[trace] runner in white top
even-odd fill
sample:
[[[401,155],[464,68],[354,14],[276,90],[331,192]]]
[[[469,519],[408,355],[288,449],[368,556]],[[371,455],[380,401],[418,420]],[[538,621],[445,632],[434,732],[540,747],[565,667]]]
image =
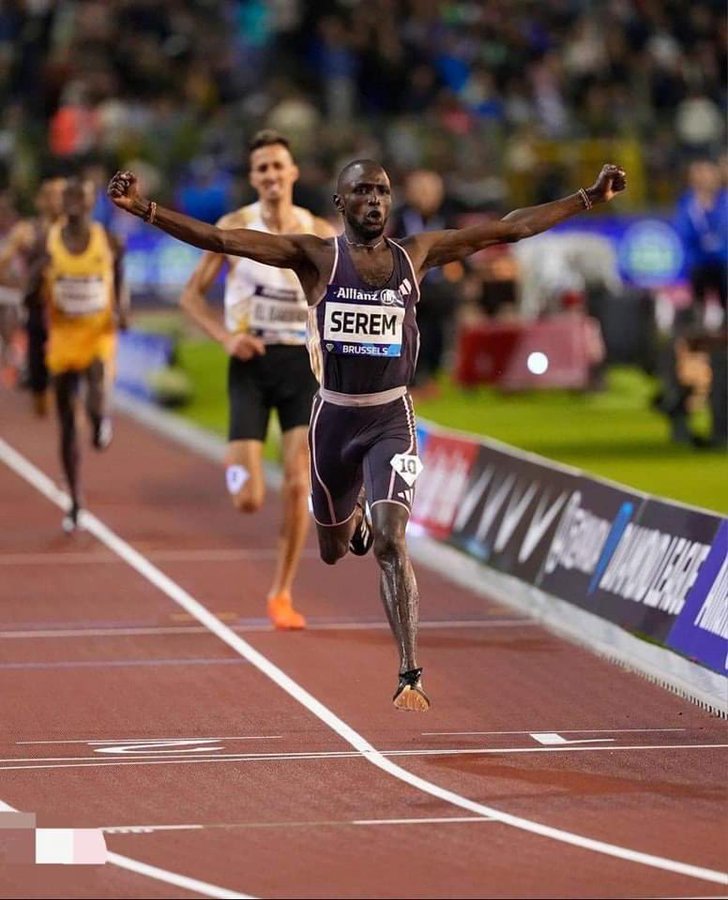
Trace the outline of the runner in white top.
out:
[[[268,613],[276,628],[297,629],[305,627],[304,616],[292,607],[291,589],[309,526],[308,499],[309,491],[307,431],[313,395],[317,387],[306,349],[307,302],[296,273],[290,270],[274,268],[249,259],[206,252],[186,285],[181,300],[182,307],[207,334],[220,342],[229,355],[228,392],[230,406],[229,443],[226,458],[226,483],[236,509],[242,512],[255,513],[263,504],[265,484],[262,456],[271,408],[276,408],[281,428],[284,476],[283,493],[283,518],[276,569],[267,602]],[[334,235],[334,228],[305,209],[292,205],[293,186],[299,175],[286,139],[276,132],[267,130],[256,134],[250,145],[250,181],[260,200],[224,216],[217,225],[222,228],[247,228],[272,234],[309,233],[325,238]],[[211,308],[206,296],[227,261],[228,269],[225,285],[225,315],[222,323]]]

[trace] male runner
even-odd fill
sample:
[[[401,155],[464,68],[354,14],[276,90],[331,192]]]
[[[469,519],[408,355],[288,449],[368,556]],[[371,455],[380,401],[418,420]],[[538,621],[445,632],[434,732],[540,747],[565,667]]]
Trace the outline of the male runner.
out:
[[[35,198],[37,215],[18,222],[9,234],[0,253],[0,284],[10,288],[25,289],[29,271],[30,257],[51,226],[62,217],[62,202],[65,179],[56,175],[50,175],[42,179]],[[45,344],[47,336],[44,311],[32,302],[28,294],[24,293],[22,300],[26,307],[27,359],[28,381],[33,400],[33,408],[37,416],[46,416],[48,409],[48,374],[45,363]]]
[[[305,617],[292,607],[291,590],[309,526],[307,499],[309,495],[307,433],[313,395],[317,387],[306,349],[307,302],[295,272],[263,265],[255,260],[207,252],[187,283],[181,299],[182,307],[208,335],[220,342],[228,354],[229,442],[226,457],[226,483],[234,505],[240,512],[253,513],[261,509],[265,491],[263,449],[271,409],[276,408],[282,433],[283,480],[283,516],[276,569],[267,602],[268,615],[278,629],[304,629]],[[260,200],[225,216],[217,223],[221,229],[247,228],[270,234],[307,233],[326,238],[334,235],[333,227],[307,210],[293,205],[293,188],[299,174],[286,139],[274,130],[263,130],[254,136],[249,146],[250,181]],[[206,296],[227,260],[228,266],[225,287],[225,325],[211,311]]]
[[[401,243],[383,237],[392,202],[389,178],[383,168],[373,160],[358,160],[347,165],[339,176],[334,202],[344,221],[344,235],[327,241],[312,235],[270,235],[248,229],[223,230],[161,207],[139,196],[136,177],[129,171],[116,173],[107,190],[116,205],[154,224],[172,236],[203,249],[249,258],[265,264],[295,270],[309,301],[309,349],[321,386],[313,407],[310,431],[313,509],[322,560],[332,565],[349,550],[360,555],[371,545],[368,516],[360,494],[362,480],[371,509],[374,552],[381,570],[380,591],[400,656],[399,682],[393,700],[396,709],[427,710],[431,703],[424,692],[416,656],[418,593],[404,535],[412,500],[412,488],[419,471],[413,409],[406,390],[415,370],[418,339],[415,311],[420,281],[429,268],[461,260],[491,244],[518,241],[546,230],[597,203],[608,202],[627,185],[623,168],[605,164],[593,186],[552,202],[511,212],[503,219],[457,230],[432,231],[413,235]]]
[[[85,405],[92,432],[92,447],[102,451],[111,443],[112,431],[108,411],[109,393],[112,381],[117,328],[126,326],[125,293],[122,288],[121,253],[116,240],[99,224],[91,221],[94,198],[93,183],[72,177],[66,184],[63,194],[63,219],[51,226],[35,252],[29,293],[39,297],[47,312],[48,336],[45,361],[53,382],[60,430],[61,459],[71,498],[71,505],[63,521],[63,530],[70,534],[77,528],[82,499],[80,480],[80,460],[76,424],[76,411],[81,383],[85,383]]]

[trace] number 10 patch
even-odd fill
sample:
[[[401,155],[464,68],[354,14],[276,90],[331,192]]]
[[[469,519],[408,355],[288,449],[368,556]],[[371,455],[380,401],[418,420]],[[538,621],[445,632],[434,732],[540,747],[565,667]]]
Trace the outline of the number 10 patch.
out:
[[[395,454],[390,461],[390,464],[396,473],[411,487],[418,477],[423,469],[423,464],[417,455],[409,454]]]

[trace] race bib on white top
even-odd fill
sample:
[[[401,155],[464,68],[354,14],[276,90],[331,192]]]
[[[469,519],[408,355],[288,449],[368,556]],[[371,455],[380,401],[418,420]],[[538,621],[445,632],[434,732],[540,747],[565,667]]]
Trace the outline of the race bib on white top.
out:
[[[296,345],[305,345],[306,339],[308,308],[305,295],[296,274],[291,270],[267,266],[249,258],[229,258],[230,270],[226,276],[224,297],[226,329],[232,333],[244,332],[260,338],[266,343]],[[242,209],[243,216],[235,220],[235,224],[270,234],[261,219],[260,202]],[[313,230],[313,216],[306,210],[296,207],[295,211],[299,222],[304,230]]]
[[[56,279],[53,284],[53,293],[54,305],[67,316],[81,316],[88,315],[103,311],[107,307],[108,291],[104,279],[100,276],[90,276],[88,277],[64,277]]]
[[[295,295],[286,299],[273,299],[269,290],[261,289],[250,300],[250,315],[249,328],[252,333],[258,335],[276,335],[280,336],[305,334],[308,312],[307,307],[302,307],[296,300]]]
[[[401,356],[402,337],[405,308],[376,304],[339,303],[334,301],[327,301],[326,305],[323,337],[328,351],[341,354],[397,357]]]

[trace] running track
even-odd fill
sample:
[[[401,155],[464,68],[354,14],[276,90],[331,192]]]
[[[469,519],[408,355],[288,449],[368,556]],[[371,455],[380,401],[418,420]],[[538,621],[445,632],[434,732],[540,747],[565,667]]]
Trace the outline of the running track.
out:
[[[726,723],[698,707],[552,636],[527,619],[418,566],[422,603],[421,655],[434,705],[427,715],[396,713],[391,706],[397,662],[377,596],[375,563],[368,557],[325,568],[310,545],[300,573],[297,601],[313,626],[303,634],[270,631],[261,615],[276,543],[276,497],[257,518],[239,518],[228,508],[219,467],[121,417],[114,444],[104,458],[85,453],[90,529],[69,539],[60,532],[60,511],[52,502],[58,477],[54,427],[30,418],[23,394],[0,392],[0,808],[37,813],[39,827],[105,828],[111,862],[105,866],[0,866],[0,897],[541,898],[726,897]]]

